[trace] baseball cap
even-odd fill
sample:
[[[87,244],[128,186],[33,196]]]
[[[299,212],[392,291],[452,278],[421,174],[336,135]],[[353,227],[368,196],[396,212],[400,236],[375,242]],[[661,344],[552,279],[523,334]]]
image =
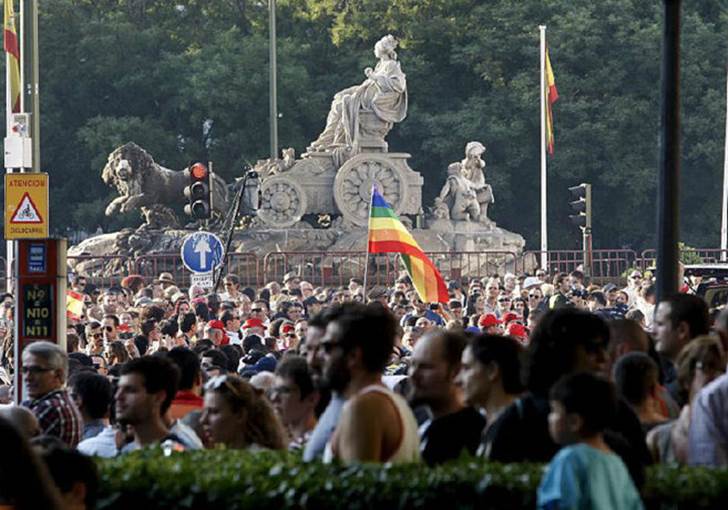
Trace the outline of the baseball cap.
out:
[[[519,316],[515,313],[511,312],[507,312],[504,316],[502,320],[503,323],[508,324],[508,323],[519,319]]]
[[[524,288],[528,288],[536,286],[540,286],[543,282],[537,277],[533,276],[530,276],[524,279],[522,286]]]
[[[608,293],[613,291],[617,289],[617,287],[616,285],[612,283],[607,283],[603,288],[603,292]]]
[[[507,335],[515,337],[520,340],[528,338],[527,330],[525,326],[517,322],[514,322],[508,325],[507,332],[506,330]]]
[[[246,320],[244,324],[242,325],[242,329],[246,329],[256,327],[264,327],[264,324],[262,320],[258,318],[251,318],[247,320]]]
[[[496,325],[500,324],[502,322],[493,314],[485,314],[479,318],[478,324],[480,327],[487,328]]]

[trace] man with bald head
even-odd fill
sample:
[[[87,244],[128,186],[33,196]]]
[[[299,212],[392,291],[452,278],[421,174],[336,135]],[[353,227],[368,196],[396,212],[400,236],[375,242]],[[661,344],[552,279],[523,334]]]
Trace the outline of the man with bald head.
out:
[[[410,367],[410,378],[412,385],[410,400],[413,407],[426,405],[432,417],[424,422],[420,427],[421,454],[424,461],[431,465],[440,464],[459,457],[463,450],[467,450],[471,455],[476,452],[485,420],[476,410],[464,404],[460,388],[456,386],[455,380],[460,368],[461,355],[466,345],[466,339],[462,334],[437,330],[433,330],[424,335],[415,346]]]

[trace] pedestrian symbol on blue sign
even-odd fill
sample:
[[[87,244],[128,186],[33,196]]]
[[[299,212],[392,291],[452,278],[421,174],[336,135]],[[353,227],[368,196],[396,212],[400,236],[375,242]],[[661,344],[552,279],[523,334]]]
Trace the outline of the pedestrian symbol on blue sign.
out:
[[[200,231],[189,235],[185,238],[182,244],[181,253],[182,260],[185,266],[191,271],[195,273],[208,273],[217,267],[223,261],[223,246],[221,240],[214,234],[208,232]]]

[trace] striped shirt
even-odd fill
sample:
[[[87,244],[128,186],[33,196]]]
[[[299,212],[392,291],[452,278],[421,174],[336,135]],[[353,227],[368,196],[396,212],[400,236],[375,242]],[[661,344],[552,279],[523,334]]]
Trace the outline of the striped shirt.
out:
[[[82,417],[65,389],[60,389],[52,391],[37,399],[24,401],[22,405],[30,409],[38,420],[42,434],[57,437],[70,447],[75,448],[81,440],[82,432]]]

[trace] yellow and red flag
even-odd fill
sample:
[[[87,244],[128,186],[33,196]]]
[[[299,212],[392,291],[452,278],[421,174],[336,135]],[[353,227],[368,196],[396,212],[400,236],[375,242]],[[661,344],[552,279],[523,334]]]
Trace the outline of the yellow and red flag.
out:
[[[553,155],[554,149],[554,140],[553,121],[552,106],[559,98],[555,83],[554,74],[552,69],[548,52],[546,48],[545,57],[545,68],[546,86],[544,92],[546,96],[546,140],[548,153]]]
[[[84,309],[84,302],[83,295],[74,291],[68,290],[67,293],[67,315],[73,318],[79,319],[83,315]]]
[[[398,218],[391,207],[377,190],[373,188],[372,193],[368,237],[368,253],[399,253],[415,288],[422,301],[426,303],[445,303],[449,300],[448,290],[442,277],[439,272]]]
[[[8,55],[7,63],[9,72],[8,73],[10,84],[10,102],[12,109],[12,113],[16,113],[20,112],[20,80],[19,61],[20,57],[17,33],[15,26],[14,8],[13,6],[14,0],[4,0],[4,50]]]

